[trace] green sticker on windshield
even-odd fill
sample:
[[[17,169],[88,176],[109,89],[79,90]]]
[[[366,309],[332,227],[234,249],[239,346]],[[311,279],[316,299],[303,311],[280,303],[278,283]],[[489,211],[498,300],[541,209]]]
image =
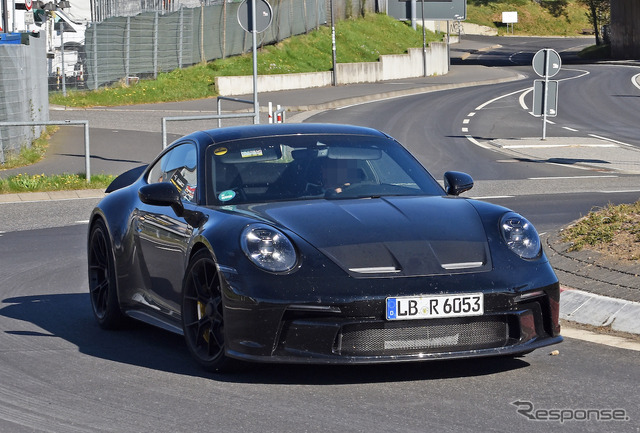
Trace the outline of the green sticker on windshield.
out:
[[[236,195],[235,191],[231,190],[227,190],[222,192],[218,195],[218,199],[223,202],[228,201],[233,199]]]

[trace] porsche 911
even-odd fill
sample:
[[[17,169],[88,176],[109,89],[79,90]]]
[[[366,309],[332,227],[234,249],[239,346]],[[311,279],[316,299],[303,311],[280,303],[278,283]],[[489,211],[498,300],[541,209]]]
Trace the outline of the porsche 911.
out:
[[[558,280],[544,253],[537,231],[526,218],[504,207],[459,196],[474,185],[469,174],[447,171],[441,184],[397,141],[381,131],[355,126],[320,124],[282,124],[233,127],[194,132],[170,144],[150,165],[134,168],[116,178],[92,213],[88,233],[88,274],[91,305],[98,324],[105,329],[120,328],[135,319],[183,336],[194,359],[207,370],[225,371],[244,361],[255,362],[359,364],[493,356],[517,356],[560,341]]]

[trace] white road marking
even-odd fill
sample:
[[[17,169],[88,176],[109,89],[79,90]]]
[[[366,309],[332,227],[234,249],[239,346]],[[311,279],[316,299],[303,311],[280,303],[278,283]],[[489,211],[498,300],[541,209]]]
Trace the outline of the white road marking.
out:
[[[468,115],[468,117],[472,117],[475,116],[476,113],[474,112],[470,112]]]
[[[547,177],[533,177],[527,179],[529,180],[559,180],[574,179],[607,178],[618,178],[618,176],[614,175],[586,175],[582,176],[569,176]]]
[[[516,196],[504,195],[499,195],[497,196],[482,196],[470,197],[473,199],[478,200],[482,200],[497,199],[512,198]]]
[[[573,128],[567,127],[565,127],[567,126],[563,127],[563,129],[568,130],[572,132],[578,132],[578,130]]]
[[[468,128],[464,127],[462,129],[461,127],[461,132],[468,133]]]
[[[519,100],[520,105],[523,110],[527,111],[529,110],[528,107],[525,102],[524,99],[526,96],[528,94],[533,91],[533,87],[530,88],[526,90],[520,95]]]
[[[635,74],[631,79],[632,83],[636,88],[640,89],[640,84],[638,82],[639,77],[640,79],[640,74]]]
[[[566,325],[562,327],[561,335],[568,338],[577,339],[603,345],[605,345],[629,350],[640,351],[640,343],[627,338],[605,334],[600,334],[590,331],[571,327]]]
[[[640,192],[640,189],[636,189],[634,190],[608,190],[610,191],[604,190],[598,191],[596,192],[607,194],[627,193],[635,193]]]
[[[468,119],[464,119],[463,122],[463,124],[468,124],[470,123],[470,119],[466,118]]]
[[[470,135],[465,135],[465,138],[475,145],[485,149],[493,150],[495,149],[491,146],[481,143],[474,138]]]
[[[80,221],[75,221],[75,224],[88,224],[89,222],[89,220],[78,220]]]
[[[616,140],[610,138],[604,137],[594,134],[588,134],[589,136],[603,140],[618,144],[625,146],[634,148],[634,146],[630,144],[626,143]]]
[[[515,149],[538,148],[562,148],[571,147],[594,148],[607,148],[618,147],[613,144],[590,144],[578,145],[556,144],[533,144],[531,145],[510,145],[502,146],[502,148],[509,149]]]
[[[478,111],[482,109],[488,105],[496,101],[509,96],[528,90],[529,89],[522,89],[517,91],[500,96],[492,99],[484,103],[477,107],[476,108],[475,110]]]

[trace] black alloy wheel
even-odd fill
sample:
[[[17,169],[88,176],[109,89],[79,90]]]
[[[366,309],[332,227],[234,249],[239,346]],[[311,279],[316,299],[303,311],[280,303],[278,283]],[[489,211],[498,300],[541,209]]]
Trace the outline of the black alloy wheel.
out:
[[[94,315],[99,325],[106,329],[115,329],[121,327],[126,320],[119,307],[116,285],[115,267],[109,235],[103,220],[97,220],[91,228],[88,247],[88,274],[90,297]]]
[[[200,250],[194,256],[188,266],[183,284],[183,296],[182,313],[183,329],[188,348],[199,364],[208,371],[228,371],[234,363],[225,354],[225,339],[223,306],[220,277],[215,263],[210,254],[207,250]]]

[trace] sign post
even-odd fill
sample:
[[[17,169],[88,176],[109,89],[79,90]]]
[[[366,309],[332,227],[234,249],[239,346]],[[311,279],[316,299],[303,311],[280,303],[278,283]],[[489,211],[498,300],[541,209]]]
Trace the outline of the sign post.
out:
[[[259,108],[257,92],[257,33],[262,32],[268,28],[272,21],[272,9],[269,3],[265,0],[243,0],[238,9],[238,21],[241,27],[247,32],[251,32],[252,36],[253,81],[254,124],[259,124]]]
[[[536,115],[536,107],[539,106],[543,121],[542,141],[546,139],[547,116],[550,114],[555,116],[557,112],[557,95],[558,81],[549,82],[549,78],[554,76],[561,70],[561,59],[558,53],[552,49],[541,49],[533,57],[532,65],[534,70],[539,76],[544,78],[544,80],[535,80],[541,83],[537,85],[534,81],[534,115]],[[550,82],[554,89],[555,95],[552,101],[554,106],[550,111],[549,107]],[[536,92],[536,88],[540,89]]]
[[[518,15],[517,11],[513,11],[515,12],[502,12],[502,22],[503,24],[507,24],[507,33],[509,33],[509,24],[511,24],[511,32],[513,35],[514,31],[514,24],[518,22]]]

